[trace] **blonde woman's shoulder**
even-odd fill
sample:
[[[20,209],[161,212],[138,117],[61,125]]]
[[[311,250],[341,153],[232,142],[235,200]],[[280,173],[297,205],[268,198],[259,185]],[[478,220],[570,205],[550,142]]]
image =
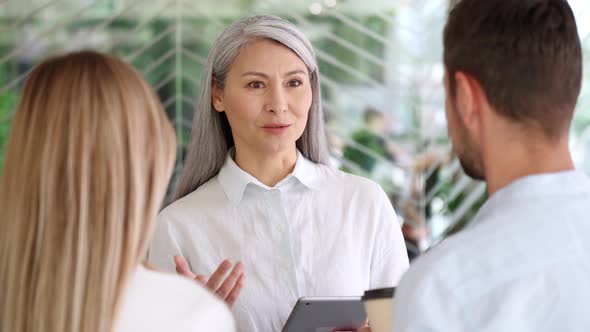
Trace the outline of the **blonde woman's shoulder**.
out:
[[[139,267],[130,280],[122,300],[115,332],[136,331],[214,331],[231,332],[235,331],[234,320],[227,306],[213,294],[195,282],[180,276]]]

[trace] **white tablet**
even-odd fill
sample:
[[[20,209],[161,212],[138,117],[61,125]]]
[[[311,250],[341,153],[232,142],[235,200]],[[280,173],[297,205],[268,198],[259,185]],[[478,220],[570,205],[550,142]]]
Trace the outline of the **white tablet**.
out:
[[[361,297],[303,297],[298,300],[291,313],[282,331],[285,332],[331,332],[335,330],[350,331],[355,331],[364,324],[367,316],[362,302]]]

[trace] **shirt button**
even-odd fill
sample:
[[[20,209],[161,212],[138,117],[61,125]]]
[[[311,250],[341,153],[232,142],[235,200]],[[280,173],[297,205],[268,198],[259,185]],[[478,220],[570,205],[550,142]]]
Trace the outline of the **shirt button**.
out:
[[[276,227],[277,230],[281,233],[283,233],[284,229],[284,225],[282,224],[278,224]]]

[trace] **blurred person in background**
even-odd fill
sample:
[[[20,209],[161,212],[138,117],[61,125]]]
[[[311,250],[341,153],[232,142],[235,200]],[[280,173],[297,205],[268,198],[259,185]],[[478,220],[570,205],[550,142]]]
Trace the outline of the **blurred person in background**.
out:
[[[379,160],[370,153],[372,153],[389,161],[396,162],[396,148],[393,144],[387,140],[388,132],[388,121],[384,113],[372,107],[368,107],[363,114],[364,126],[353,133],[351,138],[355,145],[348,145],[344,147],[343,157],[357,165],[366,173],[371,174],[374,170]]]

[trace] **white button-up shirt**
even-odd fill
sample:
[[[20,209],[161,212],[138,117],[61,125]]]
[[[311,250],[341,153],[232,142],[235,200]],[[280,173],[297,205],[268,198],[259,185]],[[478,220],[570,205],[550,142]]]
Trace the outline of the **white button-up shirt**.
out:
[[[186,258],[193,272],[210,275],[225,258],[243,261],[245,266],[245,286],[234,308],[238,331],[280,331],[298,298],[305,296],[361,296],[366,289],[395,286],[409,265],[403,238],[394,210],[383,190],[375,182],[310,162],[299,153],[293,173],[271,189],[239,168],[229,155],[219,174],[192,193],[174,203],[160,213],[158,228],[150,249],[149,259],[152,264],[171,271],[175,269],[173,255],[180,254]]]
[[[170,331],[199,332],[208,331],[235,332],[234,320],[228,307],[219,299],[209,291],[195,282],[179,276],[161,272],[151,271],[139,265],[129,280],[118,312],[114,332],[155,332]]]
[[[415,263],[404,277],[395,296],[393,314],[395,332],[476,331],[516,331],[523,332],[590,331],[590,178],[581,172],[572,171],[523,177],[495,193],[482,208],[469,228],[445,241]]]

